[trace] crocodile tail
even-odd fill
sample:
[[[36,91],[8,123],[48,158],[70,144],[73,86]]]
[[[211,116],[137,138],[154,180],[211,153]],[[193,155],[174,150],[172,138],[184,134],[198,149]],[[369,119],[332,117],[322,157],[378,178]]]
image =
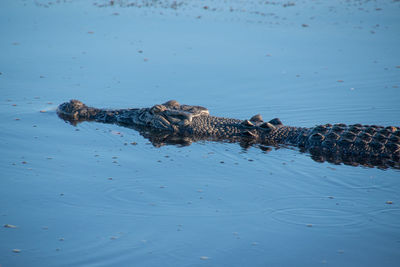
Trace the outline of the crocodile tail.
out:
[[[317,126],[311,129],[307,134],[303,135],[302,144],[303,148],[309,151],[315,157],[321,157],[321,161],[330,161],[334,163],[341,162],[355,164],[400,168],[400,128],[392,126],[387,127],[372,125],[366,125],[356,124],[352,125],[338,124],[332,125],[329,124]]]

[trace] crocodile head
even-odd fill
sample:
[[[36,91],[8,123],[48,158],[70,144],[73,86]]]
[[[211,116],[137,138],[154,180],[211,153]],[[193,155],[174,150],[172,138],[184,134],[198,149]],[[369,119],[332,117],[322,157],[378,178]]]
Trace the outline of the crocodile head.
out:
[[[80,122],[85,121],[97,121],[111,123],[118,123],[126,125],[132,125],[148,127],[153,130],[166,130],[174,132],[178,132],[183,127],[189,125],[194,117],[201,116],[209,116],[209,111],[205,108],[200,106],[180,105],[176,100],[171,100],[165,103],[148,108],[136,108],[120,110],[114,110],[100,109],[89,107],[77,100],[71,100],[60,105],[57,110],[58,115],[65,120],[66,120],[75,125]]]
[[[170,100],[168,102],[148,108],[138,110],[137,116],[131,116],[126,114],[132,122],[138,125],[148,126],[154,129],[167,130],[175,132],[179,131],[180,127],[189,125],[194,117],[201,116],[209,116],[209,111],[205,108],[200,106],[180,105],[176,100]]]
[[[77,100],[71,100],[68,102],[66,102],[62,104],[57,108],[57,112],[60,117],[74,124],[81,121],[90,120],[94,120],[94,116],[96,115],[99,110],[100,109],[91,108],[82,103],[81,101]]]

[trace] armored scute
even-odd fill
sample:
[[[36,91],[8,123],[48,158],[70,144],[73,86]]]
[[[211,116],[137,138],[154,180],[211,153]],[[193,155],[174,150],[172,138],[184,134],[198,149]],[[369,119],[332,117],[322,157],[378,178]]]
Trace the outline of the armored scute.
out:
[[[265,150],[270,146],[288,145],[298,147],[303,152],[309,152],[314,160],[322,162],[326,160],[333,163],[342,163],[353,165],[375,166],[383,168],[390,167],[400,169],[400,128],[392,126],[384,127],[383,126],[355,124],[351,125],[341,124],[325,124],[310,128],[285,126],[277,117],[265,123],[259,113],[248,120],[242,120],[211,116],[208,109],[200,106],[182,105],[176,101],[172,100],[160,105],[156,105],[150,108],[140,108],[108,110],[89,107],[77,100],[72,100],[60,105],[57,111],[60,117],[74,124],[83,121],[94,121],[106,123],[113,123],[138,130],[142,135],[150,140],[154,145],[159,146],[166,144],[175,144],[188,145],[192,142],[203,140],[231,142],[238,142],[244,147],[258,145]]]

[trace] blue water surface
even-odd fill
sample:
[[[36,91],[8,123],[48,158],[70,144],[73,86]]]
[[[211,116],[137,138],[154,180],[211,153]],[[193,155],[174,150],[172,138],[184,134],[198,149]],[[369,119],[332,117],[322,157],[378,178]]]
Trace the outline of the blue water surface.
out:
[[[325,123],[356,123],[400,126],[400,30],[399,1],[194,1],[42,1],[6,0],[0,2],[0,261],[1,267],[16,266],[397,266],[400,261],[400,174],[398,170],[348,166],[317,162],[295,148],[274,149],[268,153],[254,147],[245,150],[237,144],[201,142],[185,146],[154,146],[134,130],[118,126],[86,122],[73,126],[58,118],[55,111],[58,104],[76,98],[91,106],[110,108],[146,107],[173,99],[182,103],[206,106],[213,115],[245,119],[259,113],[266,119],[278,117],[287,125],[309,127]]]

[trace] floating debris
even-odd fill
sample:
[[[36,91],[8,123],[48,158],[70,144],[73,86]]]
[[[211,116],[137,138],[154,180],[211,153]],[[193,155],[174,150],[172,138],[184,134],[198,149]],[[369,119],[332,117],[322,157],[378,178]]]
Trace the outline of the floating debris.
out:
[[[210,258],[206,256],[201,256],[200,259],[203,260],[208,260]]]
[[[13,249],[12,252],[16,253],[20,253],[22,251],[19,249]]]

